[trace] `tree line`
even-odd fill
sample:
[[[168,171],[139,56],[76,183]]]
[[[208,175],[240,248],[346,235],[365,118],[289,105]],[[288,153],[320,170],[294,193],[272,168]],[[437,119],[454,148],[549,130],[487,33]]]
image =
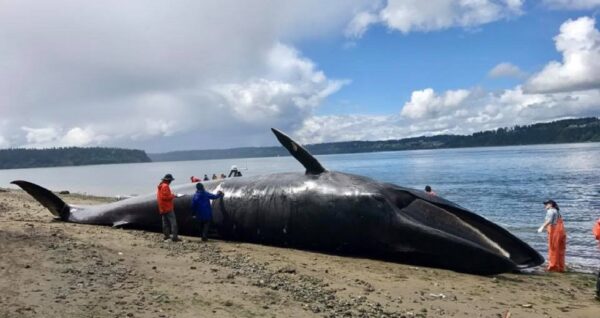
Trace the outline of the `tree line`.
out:
[[[442,135],[417,137],[395,140],[373,141],[355,141],[326,143],[306,145],[307,149],[314,154],[334,154],[427,149],[498,146],[544,144],[588,142],[600,142],[600,119],[595,117],[561,120],[552,122],[502,128],[474,133],[470,135]],[[252,147],[212,150],[196,150],[149,154],[150,158],[154,161],[200,160],[215,159],[240,158],[285,156],[290,154],[282,147]]]
[[[62,147],[60,148],[36,149],[17,148],[9,149],[0,149],[0,169],[9,169],[39,167],[73,166],[103,164],[124,163],[151,162],[151,160],[143,150],[95,147],[86,148],[78,147]]]
[[[442,135],[417,137],[395,140],[373,141],[355,141],[326,143],[307,145],[306,147],[312,154],[333,154],[428,149],[541,144],[586,142],[600,142],[600,119],[595,117],[561,120],[553,122],[503,128],[479,132],[469,135]],[[149,154],[142,150],[98,147],[85,148],[79,147],[71,147],[40,149],[15,148],[11,149],[0,149],[0,169],[6,169],[40,167],[70,166],[123,163],[132,163],[156,161],[200,160],[213,159],[286,156],[290,154],[281,146],[274,147],[249,147],[213,150],[196,150]]]

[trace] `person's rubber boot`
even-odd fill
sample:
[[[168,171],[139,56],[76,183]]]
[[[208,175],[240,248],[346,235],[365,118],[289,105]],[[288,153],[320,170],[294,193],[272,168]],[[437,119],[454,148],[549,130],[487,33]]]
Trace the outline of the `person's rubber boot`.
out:
[[[175,237],[171,240],[174,242],[179,242],[182,240],[177,237]]]

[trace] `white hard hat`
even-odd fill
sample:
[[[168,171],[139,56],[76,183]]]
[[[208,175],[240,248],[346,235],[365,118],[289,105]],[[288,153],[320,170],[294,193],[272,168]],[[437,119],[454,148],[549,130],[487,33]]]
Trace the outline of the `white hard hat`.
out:
[[[232,165],[231,168],[231,170],[237,170],[237,166],[236,165]]]

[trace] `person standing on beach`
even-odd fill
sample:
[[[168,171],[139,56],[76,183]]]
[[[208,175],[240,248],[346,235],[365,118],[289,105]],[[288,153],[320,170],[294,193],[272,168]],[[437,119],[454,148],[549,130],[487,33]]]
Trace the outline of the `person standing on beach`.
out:
[[[546,227],[548,231],[548,264],[547,271],[556,272],[565,272],[565,266],[566,235],[564,227],[564,223],[558,206],[556,202],[552,200],[543,201],[546,211],[545,223],[538,229],[538,233],[541,233]]]
[[[174,208],[174,200],[177,196],[171,192],[170,185],[174,179],[171,174],[166,174],[163,178],[157,189],[157,199],[160,216],[161,215],[164,238],[165,242],[170,239],[174,242],[180,241],[178,237],[178,230]]]
[[[242,174],[238,169],[236,165],[233,165],[231,168],[230,172],[228,176],[229,178],[234,177],[241,177],[242,175]]]
[[[200,223],[202,234],[202,241],[207,241],[207,235],[212,217],[212,211],[211,204],[210,200],[213,200],[221,198],[225,195],[220,190],[216,195],[206,191],[202,183],[197,183],[196,188],[197,190],[192,200],[192,207],[193,217],[197,219]]]

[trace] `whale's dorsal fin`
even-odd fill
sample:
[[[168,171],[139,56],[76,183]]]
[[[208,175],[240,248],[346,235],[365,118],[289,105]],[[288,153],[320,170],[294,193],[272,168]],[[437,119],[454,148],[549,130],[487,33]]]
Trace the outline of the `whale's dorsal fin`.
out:
[[[317,159],[312,155],[303,147],[297,143],[288,136],[282,132],[272,127],[273,134],[274,133],[281,144],[289,151],[291,155],[303,165],[306,169],[306,174],[311,174],[316,175],[322,173],[326,171]]]

